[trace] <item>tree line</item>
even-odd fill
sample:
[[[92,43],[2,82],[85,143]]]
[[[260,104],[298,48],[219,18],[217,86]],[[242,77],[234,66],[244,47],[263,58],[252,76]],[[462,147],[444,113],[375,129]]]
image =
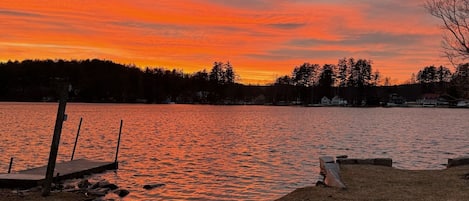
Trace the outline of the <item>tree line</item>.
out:
[[[57,78],[65,79],[71,86],[72,90],[69,95],[71,101],[83,102],[152,103],[167,103],[171,102],[184,103],[217,104],[272,104],[276,105],[291,104],[310,104],[319,103],[324,96],[330,98],[337,96],[347,100],[349,104],[360,105],[364,102],[368,105],[376,105],[386,100],[389,94],[401,94],[408,99],[415,99],[425,93],[448,94],[457,98],[469,98],[469,64],[459,65],[453,74],[447,67],[426,66],[413,76],[415,81],[404,85],[394,86],[381,86],[381,75],[377,70],[373,71],[372,66],[372,61],[364,59],[344,58],[338,60],[338,64],[327,64],[323,65],[307,63],[294,67],[291,74],[278,77],[271,85],[265,86],[242,85],[236,82],[239,78],[230,62],[214,62],[210,70],[203,70],[188,74],[176,69],[171,70],[163,68],[138,68],[133,65],[124,65],[105,60],[29,60],[0,63],[0,100],[7,101],[55,101],[57,97],[58,82]]]
[[[94,59],[90,60],[73,60],[69,61],[58,59],[60,60],[37,60],[9,61],[5,63],[0,63],[0,100],[25,101],[54,101],[57,96],[57,78],[65,79],[72,86],[72,91],[69,96],[71,101],[94,102],[144,102],[149,103],[180,102],[191,102],[216,103],[218,99],[222,99],[231,94],[225,93],[226,89],[237,86],[235,73],[230,63],[216,62],[210,72],[204,70],[191,74],[186,74],[182,70],[158,68],[150,68],[140,69],[133,65],[124,65],[115,63],[111,61]]]
[[[417,77],[414,73],[411,78],[411,84],[418,84],[425,89],[425,92],[432,93],[437,93],[442,94],[444,93],[456,98],[469,98],[469,62],[464,64],[460,64],[455,67],[454,73],[452,73],[450,69],[446,67],[442,66],[437,67],[433,65],[425,67],[418,72]]]
[[[338,64],[324,64],[322,67],[318,64],[305,63],[294,68],[291,75],[285,75],[277,78],[274,85],[284,90],[279,90],[277,99],[288,99],[282,101],[292,101],[285,97],[292,96],[287,93],[299,94],[295,98],[300,102],[304,104],[311,104],[319,102],[320,99],[325,96],[329,98],[333,96],[346,96],[350,99],[352,104],[361,104],[364,100],[377,99],[377,95],[374,88],[379,84],[381,77],[379,71],[373,71],[372,66],[372,61],[365,59],[343,58],[338,60]]]

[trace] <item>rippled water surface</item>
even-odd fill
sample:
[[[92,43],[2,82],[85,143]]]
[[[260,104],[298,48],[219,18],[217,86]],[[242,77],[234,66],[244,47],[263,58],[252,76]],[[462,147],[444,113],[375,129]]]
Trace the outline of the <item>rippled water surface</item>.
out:
[[[116,172],[112,171],[95,176],[115,183],[132,192],[123,200],[273,200],[297,188],[314,184],[318,178],[318,157],[322,155],[348,155],[352,157],[393,157],[395,167],[409,169],[441,169],[448,158],[469,155],[469,109],[413,108],[323,108],[244,106],[157,105],[95,104],[67,104],[68,120],[64,123],[58,161],[70,160],[79,120],[83,116],[83,123],[75,157],[113,161],[117,142],[120,119],[124,121],[121,148],[119,152],[120,169]],[[0,103],[0,171],[7,171],[10,157],[15,157],[13,171],[47,164],[48,157],[58,104],[42,103]],[[148,191],[143,189],[143,184],[165,184],[165,186]]]

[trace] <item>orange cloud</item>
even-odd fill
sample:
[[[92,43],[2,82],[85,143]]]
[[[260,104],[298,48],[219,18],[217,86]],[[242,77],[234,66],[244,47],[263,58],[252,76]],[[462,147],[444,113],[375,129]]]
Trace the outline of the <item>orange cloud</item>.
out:
[[[422,8],[423,0],[415,1],[398,0],[394,1],[384,1],[366,0],[361,1],[335,0],[321,0],[315,1],[297,0],[279,1],[254,0],[222,1],[218,0],[182,1],[120,0],[111,2],[86,0],[80,1],[65,0],[59,1],[6,0],[0,2],[0,23],[4,29],[0,38],[0,60],[60,58],[73,59],[102,58],[126,64],[132,63],[143,67],[150,66],[182,69],[189,73],[205,68],[209,69],[214,61],[231,61],[241,78],[240,82],[260,84],[271,82],[278,76],[289,74],[294,67],[304,62],[323,64],[328,63],[337,63],[338,58],[347,57],[366,58],[374,61],[373,67],[385,75],[403,82],[424,66],[433,64],[437,65],[449,63],[440,56],[440,31],[435,20]]]

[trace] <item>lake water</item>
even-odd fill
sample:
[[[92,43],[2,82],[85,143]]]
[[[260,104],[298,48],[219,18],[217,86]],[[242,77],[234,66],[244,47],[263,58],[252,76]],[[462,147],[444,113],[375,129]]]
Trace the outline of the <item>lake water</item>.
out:
[[[119,161],[119,170],[96,175],[93,179],[106,179],[132,192],[122,200],[273,200],[297,188],[315,184],[319,176],[318,157],[322,155],[348,155],[352,157],[392,157],[395,167],[407,169],[442,169],[448,158],[469,155],[469,109],[419,108],[324,108],[245,106],[165,105],[99,104],[72,104],[67,105],[68,120],[64,123],[58,161],[66,161],[70,159],[80,117],[84,118],[75,157],[114,161],[120,120],[124,121]],[[14,157],[13,172],[47,164],[48,157],[57,110],[57,103],[0,103],[0,171],[7,172],[10,157]],[[141,188],[146,184],[165,184],[165,186],[151,190]]]

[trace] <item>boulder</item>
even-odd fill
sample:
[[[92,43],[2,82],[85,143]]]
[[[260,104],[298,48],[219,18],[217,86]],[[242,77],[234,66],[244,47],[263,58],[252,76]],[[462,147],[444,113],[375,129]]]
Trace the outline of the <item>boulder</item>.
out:
[[[89,187],[90,185],[91,187],[91,183],[86,179],[84,179],[77,183],[78,188],[83,189],[85,189]]]
[[[101,197],[106,195],[109,191],[109,189],[92,189],[88,190],[88,193],[89,195]]]
[[[160,187],[164,186],[166,184],[146,184],[148,185],[144,185],[143,188],[147,190],[149,190]]]
[[[469,157],[458,157],[460,158],[448,159],[447,169],[448,168],[457,166],[468,165],[469,165]]]
[[[106,185],[104,185],[100,188],[107,188],[111,190],[114,190],[119,188],[117,185],[110,183]]]
[[[348,158],[348,156],[346,155],[340,155],[335,157],[338,159],[341,158]]]
[[[123,197],[127,196],[130,192],[128,190],[122,189],[120,189],[113,192],[119,196],[119,197]]]
[[[114,190],[119,188],[118,186],[109,182],[105,180],[102,180],[94,184],[90,187],[91,189],[106,188],[111,189],[109,190]]]
[[[315,186],[319,186],[324,187],[326,186],[324,182],[322,181],[317,181]]]
[[[64,187],[64,189],[75,189],[75,186],[71,184],[66,184]]]

